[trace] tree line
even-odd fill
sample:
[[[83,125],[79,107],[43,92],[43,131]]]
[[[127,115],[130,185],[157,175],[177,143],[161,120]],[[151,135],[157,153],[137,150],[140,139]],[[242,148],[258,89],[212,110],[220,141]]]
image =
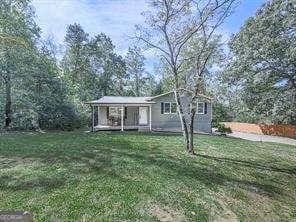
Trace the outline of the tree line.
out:
[[[65,51],[61,59],[57,59],[59,55],[57,44],[50,38],[44,40],[40,36],[41,31],[34,19],[34,11],[29,0],[2,0],[0,6],[0,28],[1,32],[0,39],[0,61],[1,65],[0,80],[1,91],[0,98],[0,127],[7,129],[72,129],[87,125],[89,120],[88,107],[83,104],[87,101],[97,99],[105,95],[121,95],[138,96],[155,94],[159,89],[153,76],[145,71],[144,63],[145,59],[140,48],[136,46],[131,46],[125,57],[117,54],[114,45],[109,37],[103,33],[91,36],[83,30],[82,26],[76,23],[67,26],[64,44]]]
[[[214,121],[237,121],[259,123],[296,124],[296,91],[295,87],[296,69],[295,5],[293,0],[271,0],[261,6],[255,15],[247,20],[238,33],[233,35],[228,44],[227,50],[217,30],[236,8],[237,0],[214,0],[204,1],[182,0],[152,0],[148,1],[151,10],[144,13],[146,23],[138,25],[134,39],[138,41],[136,46],[131,46],[125,56],[120,55],[115,51],[115,46],[109,37],[102,32],[92,36],[85,32],[80,24],[68,24],[64,44],[64,52],[60,58],[57,45],[51,38],[43,39],[39,36],[41,31],[34,19],[34,12],[30,0],[2,0],[0,6],[0,61],[1,65],[0,80],[0,127],[8,129],[73,129],[89,124],[89,111],[85,105],[85,101],[97,99],[105,95],[137,96],[152,95],[174,89],[180,117],[184,130],[184,136],[188,151],[193,152],[192,124],[195,117],[197,97],[202,93],[214,97]],[[153,75],[145,71],[145,59],[142,51],[147,48],[154,49],[160,62],[158,79]],[[190,96],[181,88],[194,92]],[[185,96],[189,99],[186,104],[181,100]]]
[[[256,15],[248,19],[237,34],[233,35],[229,43],[230,53],[227,63],[220,77],[220,83],[218,92],[220,92],[218,109],[225,119],[254,123],[283,124],[296,124],[296,19],[296,5],[294,0],[272,0],[263,4],[261,8],[257,10]]]

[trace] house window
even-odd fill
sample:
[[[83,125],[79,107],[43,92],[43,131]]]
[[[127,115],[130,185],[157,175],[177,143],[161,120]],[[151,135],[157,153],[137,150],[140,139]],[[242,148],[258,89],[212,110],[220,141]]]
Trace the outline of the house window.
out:
[[[177,107],[176,103],[167,102],[163,102],[162,104],[161,102],[161,114],[173,114],[177,112]]]
[[[175,103],[171,103],[171,113],[176,113],[177,111],[177,104]]]
[[[164,103],[164,114],[169,114],[171,111],[170,103]]]
[[[109,107],[109,116],[112,117],[120,117],[121,115],[121,108],[119,107]]]
[[[197,105],[197,113],[200,114],[205,114],[205,103],[203,102],[198,102]]]

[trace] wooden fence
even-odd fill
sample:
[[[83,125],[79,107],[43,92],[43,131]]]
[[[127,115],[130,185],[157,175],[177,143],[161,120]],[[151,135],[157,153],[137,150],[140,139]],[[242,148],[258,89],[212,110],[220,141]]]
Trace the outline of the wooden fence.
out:
[[[236,122],[224,122],[225,126],[229,127],[234,131],[251,133],[269,135],[281,136],[285,137],[296,138],[296,125],[277,125],[257,124],[242,123]]]

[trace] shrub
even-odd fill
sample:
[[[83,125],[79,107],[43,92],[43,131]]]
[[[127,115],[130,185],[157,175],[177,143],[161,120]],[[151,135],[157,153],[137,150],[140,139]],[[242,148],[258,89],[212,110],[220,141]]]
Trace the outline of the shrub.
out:
[[[44,107],[39,120],[41,129],[61,130],[70,131],[81,127],[85,121],[83,121],[83,116],[78,114],[73,105],[69,103],[64,103],[66,104],[60,104],[57,106],[52,106]]]
[[[230,127],[226,127],[225,124],[221,124],[221,122],[218,126],[218,132],[225,133],[232,133],[232,131]]]
[[[219,124],[220,124],[219,121],[213,120],[212,123],[212,127],[217,128],[218,128]]]
[[[27,109],[21,109],[14,113],[13,112],[12,118],[12,122],[11,126],[13,130],[35,130],[39,128],[38,119],[38,113],[34,110],[29,108]]]

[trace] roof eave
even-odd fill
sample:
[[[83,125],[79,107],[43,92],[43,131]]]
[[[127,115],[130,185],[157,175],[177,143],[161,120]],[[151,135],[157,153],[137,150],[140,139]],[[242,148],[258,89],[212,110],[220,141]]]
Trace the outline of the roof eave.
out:
[[[137,104],[141,105],[144,105],[155,104],[155,102],[150,102],[140,103],[142,102],[136,103],[128,103],[112,102],[113,103],[109,102],[111,103],[101,102],[91,101],[89,102],[85,102],[85,104],[94,105],[92,104],[99,105],[112,105],[116,104],[123,105],[130,105],[128,104],[133,105]]]
[[[149,101],[154,99],[157,98],[170,94],[175,92],[173,91],[169,91],[169,92],[158,95],[153,97],[149,98]],[[202,94],[198,93],[197,95],[201,97],[203,97],[211,101],[214,99],[211,97],[206,96]],[[182,88],[180,89],[188,92],[193,93],[195,92],[192,91],[187,89]]]

